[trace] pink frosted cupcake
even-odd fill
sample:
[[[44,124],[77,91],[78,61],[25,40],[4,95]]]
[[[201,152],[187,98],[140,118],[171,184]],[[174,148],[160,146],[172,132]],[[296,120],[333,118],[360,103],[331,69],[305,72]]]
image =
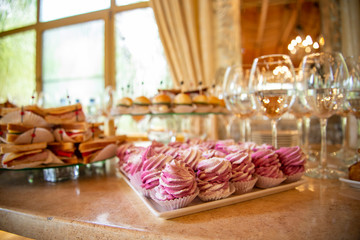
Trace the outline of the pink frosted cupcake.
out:
[[[130,179],[132,175],[133,175],[141,170],[142,164],[143,153],[147,150],[146,149],[142,147],[132,147],[127,149],[124,158],[124,163],[121,168],[121,169]]]
[[[225,159],[221,158],[214,157],[212,158],[200,161],[197,167],[197,179],[199,190],[199,198],[203,201],[210,201],[225,198],[231,195],[235,190],[232,185],[229,181],[231,177],[231,163]]]
[[[227,155],[225,158],[231,162],[232,168],[232,175],[229,182],[232,182],[235,188],[236,193],[240,194],[248,192],[252,190],[257,180],[257,176],[254,176],[255,170],[255,165],[251,162],[251,157],[248,150],[243,150]]]
[[[294,147],[281,147],[280,149],[276,150],[276,152],[282,165],[281,169],[286,176],[288,178],[284,181],[287,183],[298,181],[301,178],[305,171],[306,156],[303,152],[300,147],[296,146]]]
[[[171,160],[173,161],[167,163],[165,167],[160,174],[159,185],[155,187],[155,191],[152,197],[154,200],[156,202],[166,210],[171,210],[181,208],[186,206],[198,195],[198,191],[195,174],[193,170],[189,166],[183,162],[175,160]]]
[[[152,193],[154,188],[159,185],[159,180],[162,169],[165,167],[166,163],[170,162],[173,158],[169,156],[162,154],[158,154],[160,155],[155,155],[147,159],[143,162],[142,169],[139,178],[135,179],[136,178],[132,179],[132,183],[137,186],[137,188],[143,195],[147,197],[151,196]]]
[[[277,154],[273,150],[269,149],[260,149],[251,155],[252,161],[255,165],[255,174],[257,175],[258,179],[255,185],[260,188],[268,188],[276,186],[283,182],[286,178],[282,171],[280,170],[281,164]]]

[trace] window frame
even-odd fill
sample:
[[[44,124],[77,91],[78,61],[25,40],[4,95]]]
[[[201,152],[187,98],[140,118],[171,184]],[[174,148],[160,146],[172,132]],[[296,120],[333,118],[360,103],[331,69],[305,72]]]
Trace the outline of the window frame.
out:
[[[37,0],[37,16],[36,23],[34,24],[6,31],[0,33],[0,38],[23,32],[30,30],[35,30],[36,34],[36,48],[35,52],[36,58],[35,62],[36,90],[39,94],[43,90],[42,69],[42,58],[43,32],[50,29],[82,23],[89,22],[95,20],[104,20],[104,49],[104,88],[110,86],[116,89],[116,68],[115,60],[116,62],[115,43],[115,14],[120,12],[137,9],[150,7],[150,2],[141,2],[118,7],[115,0],[111,0],[110,8],[97,11],[77,15],[54,20],[45,22],[40,22],[40,12],[41,0]]]

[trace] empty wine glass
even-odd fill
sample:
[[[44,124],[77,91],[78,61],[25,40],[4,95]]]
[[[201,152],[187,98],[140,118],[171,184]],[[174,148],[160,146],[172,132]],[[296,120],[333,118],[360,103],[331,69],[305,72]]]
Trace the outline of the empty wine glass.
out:
[[[359,129],[360,123],[360,57],[357,61],[357,59],[353,57],[347,57],[346,60],[347,65],[349,72],[349,78],[345,85],[347,92],[346,98],[346,102],[345,104],[350,111],[356,118],[357,119],[358,127]],[[356,152],[357,154],[356,161],[359,161],[359,154],[357,150]],[[354,162],[347,162],[346,165],[350,165]],[[358,139],[358,144],[359,143],[359,137]]]
[[[247,123],[252,116],[256,113],[256,106],[254,96],[249,90],[249,70],[240,65],[232,65],[234,66],[229,66],[226,70],[224,78],[223,93],[224,99],[228,110],[238,118],[242,120],[241,123],[241,136],[240,141],[243,142],[250,141],[245,137],[251,135],[246,133],[246,130],[250,131],[250,129],[246,129],[250,126]]]
[[[277,123],[281,116],[287,112],[294,102],[296,93],[296,78],[292,61],[288,55],[278,54],[273,54],[259,57],[254,60],[251,70],[250,77],[249,88],[255,95],[258,108],[260,110],[261,114],[267,117],[271,120],[272,130],[272,145],[276,148],[278,148],[277,139]]]
[[[304,103],[310,110],[312,114],[320,119],[321,133],[320,165],[315,168],[306,169],[306,175],[311,177],[324,179],[337,178],[343,173],[335,169],[330,169],[327,165],[327,151],[326,134],[327,120],[341,108],[345,97],[345,93],[343,85],[344,81],[348,79],[348,71],[342,54],[337,52],[331,53],[322,52],[308,55],[304,57],[301,63],[302,81],[304,85]]]

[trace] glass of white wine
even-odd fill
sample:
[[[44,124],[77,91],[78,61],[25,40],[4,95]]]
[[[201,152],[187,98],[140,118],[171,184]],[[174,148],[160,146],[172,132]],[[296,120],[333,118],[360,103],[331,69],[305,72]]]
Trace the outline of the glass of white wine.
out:
[[[241,136],[240,141],[243,142],[250,141],[249,137],[251,129],[247,129],[249,125],[247,122],[256,112],[256,105],[255,101],[254,96],[249,90],[249,69],[247,69],[241,65],[234,65],[228,67],[225,72],[223,88],[223,94],[226,105],[229,111],[241,120]]]
[[[263,115],[270,119],[272,127],[272,145],[276,148],[278,148],[277,139],[277,122],[289,109],[293,105],[296,94],[296,77],[293,64],[289,56],[281,54],[275,54],[271,55],[266,55],[254,59],[251,70],[250,75],[249,88],[250,92],[254,93],[257,105],[257,107],[261,113]]]
[[[337,178],[344,174],[336,169],[332,169],[327,166],[327,154],[326,131],[328,118],[337,113],[343,106],[345,95],[344,83],[349,77],[348,71],[342,54],[338,52],[326,53],[328,52],[321,52],[308,55],[303,58],[301,63],[302,81],[304,85],[304,90],[303,99],[304,103],[310,110],[312,114],[320,119],[321,137],[320,163],[318,167],[312,168],[306,170],[306,175],[310,177],[325,179],[330,179]]]

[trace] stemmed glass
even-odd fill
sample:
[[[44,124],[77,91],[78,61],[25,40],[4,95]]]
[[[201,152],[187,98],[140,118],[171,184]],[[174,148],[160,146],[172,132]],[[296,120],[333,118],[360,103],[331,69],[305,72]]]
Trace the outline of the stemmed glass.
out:
[[[321,133],[320,165],[315,168],[306,169],[306,175],[310,177],[326,179],[337,178],[341,175],[341,172],[334,169],[330,169],[327,165],[327,153],[326,132],[327,122],[328,118],[339,111],[343,104],[345,98],[344,81],[348,79],[348,71],[342,54],[337,52],[330,53],[324,52],[307,55],[302,59],[301,66],[302,79],[304,90],[304,103],[310,110],[312,114],[320,119]]]
[[[276,148],[278,148],[277,139],[277,123],[281,116],[287,112],[294,102],[296,93],[296,78],[294,68],[291,60],[288,55],[278,54],[274,54],[272,55],[266,55],[255,59],[251,69],[249,86],[250,92],[254,93],[256,98],[257,106],[261,113],[262,114],[271,120],[272,130],[272,145]]]
[[[359,128],[360,124],[360,57],[358,61],[353,57],[347,57],[346,60],[347,65],[349,72],[349,78],[345,85],[347,92],[346,99],[346,103],[345,103],[347,107],[350,111],[356,117],[358,125]],[[359,161],[359,154],[357,150],[356,152],[357,154],[356,161]],[[358,139],[358,144],[359,142],[359,137]],[[351,164],[351,162],[346,164]]]
[[[241,136],[240,141],[244,142],[251,140],[245,137],[249,135],[250,129],[247,129],[249,125],[247,123],[252,116],[256,113],[256,106],[253,94],[249,92],[249,76],[248,71],[243,66],[239,65],[228,66],[225,73],[223,88],[223,94],[226,105],[229,111],[234,114],[237,118],[241,119]]]

